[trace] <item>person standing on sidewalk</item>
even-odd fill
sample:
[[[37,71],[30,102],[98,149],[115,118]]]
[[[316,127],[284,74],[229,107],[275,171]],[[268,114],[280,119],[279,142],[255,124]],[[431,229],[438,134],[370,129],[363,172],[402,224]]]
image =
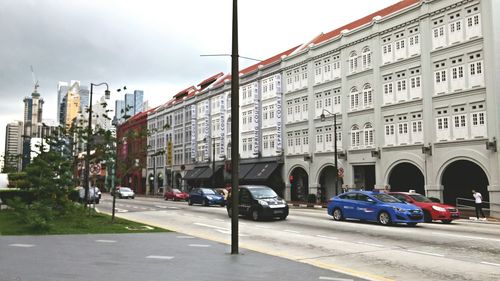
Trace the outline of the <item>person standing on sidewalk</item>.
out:
[[[478,220],[479,218],[479,213],[481,213],[482,217],[485,218],[485,216],[482,209],[482,197],[481,193],[478,192],[474,190],[472,190],[474,199],[475,199],[475,206],[476,216]]]

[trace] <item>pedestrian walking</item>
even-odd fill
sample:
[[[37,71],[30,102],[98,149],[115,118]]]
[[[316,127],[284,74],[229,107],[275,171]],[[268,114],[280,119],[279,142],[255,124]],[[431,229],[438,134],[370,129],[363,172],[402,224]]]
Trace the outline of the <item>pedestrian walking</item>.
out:
[[[479,218],[479,213],[481,213],[481,215],[484,219],[485,218],[484,211],[483,213],[482,206],[482,197],[481,193],[478,192],[474,190],[472,190],[474,199],[475,199],[475,206],[476,216],[478,220]]]

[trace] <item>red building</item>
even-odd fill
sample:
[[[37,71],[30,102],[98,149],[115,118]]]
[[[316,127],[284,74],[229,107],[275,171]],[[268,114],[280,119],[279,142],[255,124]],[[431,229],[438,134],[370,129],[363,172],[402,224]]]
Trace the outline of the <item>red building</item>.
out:
[[[130,187],[137,194],[146,194],[147,140],[148,135],[147,128],[147,115],[155,109],[152,109],[148,111],[139,113],[130,118],[126,121],[118,126],[117,131],[117,156],[116,175],[119,185]]]

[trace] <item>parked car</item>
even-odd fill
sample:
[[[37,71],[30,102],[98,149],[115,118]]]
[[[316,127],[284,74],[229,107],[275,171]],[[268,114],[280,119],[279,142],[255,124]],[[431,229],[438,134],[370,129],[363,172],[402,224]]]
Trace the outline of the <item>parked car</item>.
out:
[[[428,198],[420,194],[413,192],[389,192],[389,194],[404,202],[416,205],[422,209],[424,213],[424,222],[431,222],[434,220],[440,220],[444,223],[451,223],[452,220],[460,218],[460,212],[456,207],[435,202]]]
[[[86,200],[85,199],[85,188],[81,186],[79,186],[74,189],[78,190],[79,197],[79,201],[80,203],[91,204],[96,203],[94,204],[99,204],[100,198],[97,193],[95,189],[91,187],[88,192]]]
[[[129,198],[134,199],[135,197],[135,193],[128,187],[120,187],[116,189],[117,196],[120,198]]]
[[[178,189],[174,189],[176,188],[169,190],[164,193],[164,199],[167,200],[171,199],[171,200],[175,201],[184,200],[188,200],[189,196],[189,194],[185,192],[183,192]]]
[[[101,199],[102,194],[100,190],[97,186],[94,186],[93,188],[98,198]]]
[[[239,215],[246,216],[251,218],[256,221],[266,218],[273,218],[277,217],[283,220],[285,220],[289,213],[288,203],[283,199],[279,197],[273,189],[267,186],[254,185],[239,186]],[[229,197],[228,199],[227,204],[227,211],[230,218],[232,214],[232,203]]]
[[[224,197],[214,191],[213,189],[209,188],[193,188],[189,194],[188,204],[190,205],[197,204],[201,204],[206,206],[215,205],[225,206],[225,202]]]
[[[376,191],[350,191],[331,198],[328,203],[327,210],[329,215],[333,216],[334,220],[339,221],[345,219],[354,219],[378,222],[383,225],[389,225],[395,223],[405,223],[411,226],[414,226],[423,221],[423,213],[422,209],[414,205],[401,202],[400,200],[390,195]]]

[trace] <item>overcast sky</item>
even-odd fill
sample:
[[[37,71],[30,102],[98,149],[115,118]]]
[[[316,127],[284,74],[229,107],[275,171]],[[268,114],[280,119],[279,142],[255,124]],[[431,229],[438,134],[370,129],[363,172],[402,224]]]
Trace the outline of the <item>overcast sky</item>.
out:
[[[40,85],[39,91],[45,101],[43,119],[56,119],[57,89],[58,81],[80,80],[83,85],[107,81],[113,90],[125,85],[129,90],[142,89],[151,107],[166,101],[179,91],[193,85],[218,72],[230,73],[230,57],[199,57],[204,54],[229,54],[231,50],[231,22],[232,0],[181,0],[175,1],[127,0],[2,0],[0,4],[0,155],[4,152],[5,127],[8,122],[23,119],[23,98],[32,94],[33,83],[30,65],[32,65]],[[265,59],[299,44],[306,42],[322,32],[327,32],[399,1],[397,0],[310,0],[306,1],[288,0],[239,0],[239,55],[253,58]],[[240,69],[256,62],[240,59]],[[124,97],[112,90],[112,100]],[[93,93],[97,98],[105,88],[100,88]]]

